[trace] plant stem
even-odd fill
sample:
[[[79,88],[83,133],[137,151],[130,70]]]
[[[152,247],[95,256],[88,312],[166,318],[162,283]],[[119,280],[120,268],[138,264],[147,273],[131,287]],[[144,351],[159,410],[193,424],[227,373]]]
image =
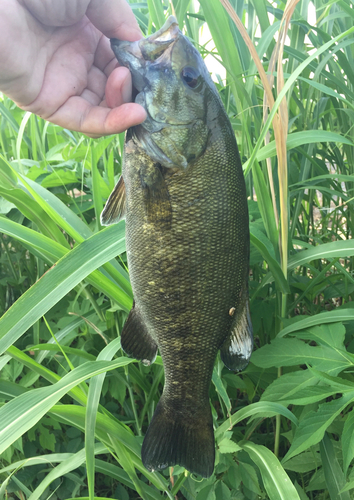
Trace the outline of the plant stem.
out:
[[[178,478],[178,479],[175,483],[172,489],[171,493],[174,497],[176,495],[187,478],[188,476],[184,473],[182,473]]]
[[[279,452],[280,432],[281,426],[281,416],[276,414],[275,440],[274,445],[274,453],[277,458],[279,454]],[[280,329],[284,328],[283,327],[283,317],[284,319],[286,315],[287,299],[287,295],[282,293],[281,298],[281,310]],[[282,367],[279,367],[277,377],[281,377],[282,373]]]
[[[281,415],[277,413],[276,418],[275,436],[274,447],[274,454],[278,459],[279,453],[280,431],[281,427]],[[282,367],[279,367],[278,370],[278,379],[282,374]]]
[[[86,297],[91,303],[94,309],[101,321],[105,322],[105,316],[103,312],[97,303],[93,295],[90,290],[88,290],[85,286],[84,291],[84,295],[85,293]]]
[[[6,241],[4,241],[3,237],[0,233],[0,246],[2,242],[2,244],[6,254],[8,258],[9,266],[13,274],[15,280],[18,280],[19,278],[19,277],[16,272],[12,261],[10,255]]]
[[[131,403],[132,410],[134,415],[135,422],[138,436],[142,435],[138,417],[134,401],[134,397],[133,392],[131,386],[129,375],[129,371],[127,366],[125,366],[124,369],[127,381],[127,385],[129,394],[129,398]]]

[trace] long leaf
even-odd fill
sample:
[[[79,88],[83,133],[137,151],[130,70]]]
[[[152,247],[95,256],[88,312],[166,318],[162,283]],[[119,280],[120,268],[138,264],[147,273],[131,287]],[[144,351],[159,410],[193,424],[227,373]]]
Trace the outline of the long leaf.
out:
[[[58,465],[49,472],[46,476],[40,483],[30,496],[28,500],[38,500],[43,493],[50,484],[55,480],[63,476],[69,472],[78,468],[84,463],[85,459],[85,450],[83,449],[64,460]],[[94,454],[101,454],[107,452],[107,449],[101,443],[95,444]]]
[[[344,426],[341,438],[342,446],[343,459],[343,463],[344,473],[346,474],[349,466],[354,457],[354,413],[352,410],[347,416]]]
[[[277,336],[279,338],[281,338],[288,334],[292,332],[327,323],[335,323],[349,321],[354,321],[354,310],[349,308],[342,308],[340,309],[336,309],[332,311],[325,312],[312,316],[303,316],[303,319],[299,319],[299,316],[296,317],[296,321],[286,327],[279,332]]]
[[[292,457],[300,453],[319,442],[323,437],[326,430],[334,420],[354,399],[354,391],[328,403],[324,403],[318,407],[318,411],[310,411],[301,421],[297,429],[291,446],[283,461],[285,462]]]
[[[257,366],[264,368],[301,365],[307,363],[320,371],[326,372],[332,375],[336,375],[340,372],[345,369],[354,367],[354,355],[344,350],[334,349],[324,346],[312,346],[296,338],[275,338],[271,343],[263,346],[252,354],[252,362]]]
[[[354,146],[353,142],[349,139],[337,133],[323,130],[312,130],[306,131],[294,132],[287,137],[286,146],[288,151],[294,148],[307,144],[326,142],[337,142]],[[271,141],[269,144],[259,149],[256,155],[256,160],[259,161],[276,156],[277,153],[275,141]],[[250,160],[247,160],[243,165],[243,169],[247,171]]]
[[[17,223],[5,218],[0,217],[0,231],[20,241],[27,248],[38,257],[42,259],[50,265],[56,264],[56,262],[69,253],[70,250],[49,238],[37,232]],[[131,301],[131,294],[125,291],[130,290],[130,283],[124,279],[124,275],[119,275],[118,284],[105,275],[99,270],[95,270],[87,276],[86,281],[100,290],[119,304],[126,303],[129,309]]]
[[[41,317],[68,292],[94,270],[123,251],[124,247],[124,228],[122,224],[110,226],[86,240],[66,255],[52,268],[30,289],[18,299],[15,303],[3,316],[0,320],[0,354],[16,341],[31,325]],[[129,299],[120,305],[128,311],[132,305]]]
[[[98,408],[102,387],[106,374],[104,373],[94,378],[91,382],[88,393],[85,428],[85,445],[86,461],[89,495],[90,499],[93,500],[94,496],[94,484],[95,464],[94,460],[95,450],[95,433],[94,433]],[[100,353],[96,360],[111,360],[120,347],[120,338],[117,338],[106,346]]]
[[[267,263],[274,277],[275,281],[279,288],[282,293],[289,293],[289,285],[281,269],[280,265],[277,261],[274,254],[274,250],[270,242],[263,233],[255,228],[251,223],[250,228],[250,238],[251,242],[259,251],[264,259]]]
[[[258,402],[249,405],[246,407],[236,412],[225,422],[216,430],[215,435],[217,441],[223,437],[225,432],[244,419],[257,415],[264,416],[273,416],[279,414],[284,416],[290,419],[297,426],[297,418],[286,408],[280,404],[268,402]]]
[[[327,259],[339,257],[342,258],[346,257],[350,257],[354,255],[354,240],[340,240],[316,246],[310,249],[303,250],[299,252],[295,255],[290,258],[288,264],[288,269],[292,270],[299,266],[317,259]]]
[[[345,484],[345,477],[337,459],[332,441],[330,439],[326,433],[320,443],[320,450],[322,462],[326,483],[331,500],[351,500],[349,492],[339,493]]]
[[[249,455],[252,460],[258,467],[262,476],[264,485],[270,500],[301,500],[295,488],[286,472],[284,470],[279,461],[272,452],[265,447],[251,442],[240,443],[240,445]]]
[[[156,28],[157,29],[161,28],[165,22],[165,18],[163,6],[161,0],[147,0],[148,8],[151,18]]]
[[[12,443],[33,426],[44,415],[67,393],[73,388],[85,380],[101,373],[129,364],[133,360],[123,357],[111,362],[100,361],[88,362],[76,368],[65,376],[59,381],[53,385],[32,390],[25,393],[12,400],[0,408],[0,455]]]

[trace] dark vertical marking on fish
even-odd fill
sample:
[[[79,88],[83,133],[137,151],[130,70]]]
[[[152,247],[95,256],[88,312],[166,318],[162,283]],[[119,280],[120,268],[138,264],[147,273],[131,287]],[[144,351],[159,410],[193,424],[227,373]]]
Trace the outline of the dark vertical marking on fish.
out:
[[[163,225],[168,228],[170,227],[172,216],[172,210],[167,187],[161,171],[161,165],[157,164],[146,164],[141,167],[139,172],[141,185],[143,191],[145,207],[147,215],[149,221],[159,225]]]

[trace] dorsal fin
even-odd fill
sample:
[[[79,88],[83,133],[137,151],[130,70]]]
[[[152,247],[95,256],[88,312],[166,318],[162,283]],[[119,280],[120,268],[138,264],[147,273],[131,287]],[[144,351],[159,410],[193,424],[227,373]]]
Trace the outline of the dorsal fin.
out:
[[[101,214],[101,225],[107,226],[112,224],[117,223],[125,216],[126,201],[126,197],[125,186],[123,176],[121,176],[118,182],[109,197]]]

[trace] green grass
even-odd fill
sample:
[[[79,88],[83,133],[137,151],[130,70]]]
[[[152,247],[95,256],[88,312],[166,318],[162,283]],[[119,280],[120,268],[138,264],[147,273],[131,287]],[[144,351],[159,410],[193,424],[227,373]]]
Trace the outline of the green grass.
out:
[[[121,170],[123,135],[93,140],[48,123],[17,108],[7,97],[0,100],[0,498],[82,498],[222,500],[351,500],[354,488],[354,414],[354,308],[353,245],[354,211],[354,12],[349,1],[330,2],[323,0],[288,2],[284,19],[285,3],[262,0],[247,2],[230,1],[245,29],[236,26],[219,1],[201,0],[200,5],[186,0],[150,0],[132,5],[144,33],[151,34],[174,9],[180,25],[204,55],[208,53],[199,43],[199,28],[207,22],[215,45],[214,54],[226,67],[226,79],[216,84],[235,130],[244,167],[249,200],[251,243],[250,300],[256,347],[247,370],[235,376],[217,359],[210,393],[217,448],[215,473],[208,479],[197,479],[178,467],[159,473],[150,473],[141,465],[140,452],[142,440],[163,388],[163,370],[160,358],[149,368],[126,358],[120,348],[119,335],[133,300],[126,263],[123,223],[102,229],[97,218]],[[315,11],[315,18],[308,24],[308,9]]]

